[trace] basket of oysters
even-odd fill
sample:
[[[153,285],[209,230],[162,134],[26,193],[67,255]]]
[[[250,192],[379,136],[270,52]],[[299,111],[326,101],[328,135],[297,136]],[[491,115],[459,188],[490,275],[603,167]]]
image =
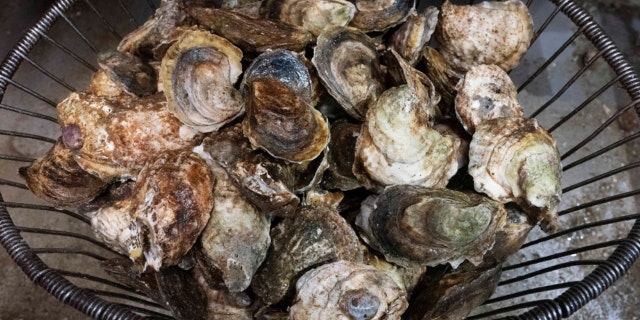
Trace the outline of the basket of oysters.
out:
[[[47,153],[18,169],[29,191],[55,209],[74,211],[89,222],[92,236],[113,255],[98,262],[110,279],[153,300],[161,311],[124,308],[117,318],[105,311],[83,310],[95,318],[129,319],[141,316],[186,319],[463,319],[492,296],[500,281],[504,262],[519,250],[532,231],[544,236],[566,229],[557,215],[563,199],[561,156],[556,138],[531,115],[510,76],[537,36],[528,2],[512,0],[426,6],[411,0],[303,0],[213,1],[161,0],[150,18],[125,36],[112,50],[100,50],[89,85],[67,95],[55,104],[60,136]]]

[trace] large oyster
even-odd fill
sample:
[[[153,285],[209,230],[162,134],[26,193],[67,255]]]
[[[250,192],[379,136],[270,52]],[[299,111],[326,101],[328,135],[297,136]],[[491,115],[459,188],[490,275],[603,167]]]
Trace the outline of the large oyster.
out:
[[[272,240],[266,260],[256,274],[251,285],[252,289],[266,304],[274,304],[290,296],[293,292],[293,287],[298,278],[309,268],[332,261],[343,260],[362,262],[363,255],[357,236],[351,227],[338,213],[332,206],[317,204],[300,207],[293,218],[285,219],[270,231]]]
[[[363,30],[364,32],[379,31],[383,31],[403,22],[414,7],[415,0],[353,0],[357,11],[350,25],[351,26]]]
[[[460,71],[467,71],[472,65],[483,64],[494,64],[505,70],[509,70],[517,66],[521,58],[528,48],[533,37],[533,21],[526,5],[519,0],[493,1],[486,1],[473,5],[455,5],[446,0],[442,6],[435,34],[440,44],[440,52],[451,65]]]
[[[19,169],[19,174],[25,179],[27,187],[39,198],[44,200],[58,207],[75,206],[87,203],[97,196],[103,190],[108,186],[105,182],[83,170],[74,160],[72,152],[64,146],[62,139],[59,139],[53,147],[44,155],[36,160],[28,166]]]
[[[206,31],[192,30],[184,33],[168,50],[161,63],[160,79],[167,101],[167,107],[180,121],[202,132],[216,131],[222,126],[233,120],[245,111],[240,93],[234,88],[234,84],[242,72],[242,51],[226,40]]]
[[[458,93],[455,99],[455,108],[457,117],[468,132],[473,134],[476,126],[486,120],[504,117],[522,117],[523,111],[517,99],[517,91],[515,86],[506,72],[497,66],[493,65],[478,65],[470,68],[469,70],[458,84],[456,88]]]
[[[548,232],[553,232],[557,227],[557,209],[561,196],[561,176],[562,172],[560,158],[555,141],[545,130],[539,127],[536,119],[524,119],[515,117],[486,120],[477,126],[469,149],[469,174],[473,177],[475,189],[486,194],[493,199],[504,203],[514,201],[519,204],[532,219],[541,222],[542,229]]]
[[[360,227],[367,242],[383,254],[388,261],[407,267],[417,264],[431,266],[445,263],[449,263],[455,268],[466,259],[476,265],[482,263],[484,254],[495,245],[496,231],[505,224],[506,212],[501,204],[476,194],[468,194],[446,189],[434,189],[415,186],[400,185],[386,188],[374,203],[370,201],[364,204],[355,223]]]
[[[363,119],[369,106],[373,104],[384,89],[381,76],[380,64],[375,45],[369,37],[356,29],[337,26],[332,26],[324,29],[318,38],[312,61],[318,72],[319,77],[327,90],[336,100],[348,114],[358,120]]]
[[[399,286],[386,274],[368,265],[346,261],[338,261],[318,267],[307,272],[296,283],[297,294],[290,311],[290,320],[348,319],[399,319],[408,306],[406,292]]]
[[[334,25],[343,26],[349,24],[356,12],[355,6],[351,2],[344,0],[266,0],[261,3],[260,12],[261,16],[268,19],[279,20],[294,25],[299,26],[317,36],[322,32],[325,27]]]
[[[80,167],[106,181],[118,179],[134,178],[145,163],[164,151],[180,149],[196,143],[198,139],[197,132],[181,124],[166,108],[164,95],[157,94],[143,98],[138,98],[127,95],[122,95],[115,98],[103,97],[81,92],[74,92],[57,106],[59,122],[62,128],[62,137],[66,147],[72,150],[74,158]]]

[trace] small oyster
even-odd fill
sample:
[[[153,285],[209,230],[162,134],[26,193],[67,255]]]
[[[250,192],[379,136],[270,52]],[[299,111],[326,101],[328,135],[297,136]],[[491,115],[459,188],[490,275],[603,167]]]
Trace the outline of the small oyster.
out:
[[[493,294],[498,284],[501,274],[501,266],[499,265],[489,268],[478,268],[466,262],[453,272],[446,273],[441,270],[432,270],[427,272],[420,285],[417,295],[413,297],[409,306],[402,318],[409,320],[438,320],[465,319],[471,311],[480,305]]]
[[[458,84],[456,88],[458,93],[455,99],[455,108],[457,117],[468,132],[473,134],[476,126],[486,120],[504,117],[522,117],[523,111],[517,100],[517,91],[515,86],[506,72],[497,66],[493,65],[478,65],[470,68],[469,70]]]
[[[388,46],[397,52],[412,65],[416,65],[419,59],[422,54],[423,48],[429,41],[436,27],[439,11],[437,8],[429,6],[423,13],[417,13],[414,11],[409,14],[407,19],[400,28],[393,33]]]
[[[526,5],[519,0],[493,1],[487,1],[472,5],[454,5],[447,0],[443,4],[440,12],[439,21],[435,33],[440,45],[440,52],[447,61],[456,69],[464,72],[472,66],[480,64],[494,64],[507,71],[517,66],[521,58],[528,48],[533,37],[533,21]]]
[[[338,213],[335,209],[330,206],[319,204],[300,207],[293,218],[285,219],[273,228],[271,232],[272,240],[266,260],[256,274],[251,285],[252,289],[267,304],[274,304],[288,297],[293,293],[293,287],[298,278],[309,268],[332,261],[343,260],[362,262],[363,255],[357,236],[351,227]]]
[[[384,31],[405,21],[407,17],[414,7],[415,0],[353,0],[357,11],[353,19],[349,25],[365,32],[380,31]]]
[[[242,72],[242,52],[227,40],[205,31],[193,30],[184,33],[167,51],[161,65],[160,78],[167,101],[167,107],[180,121],[202,132],[216,131],[222,126],[232,121],[244,112],[242,98],[239,92],[234,88],[234,84]]]
[[[47,153],[28,166],[19,168],[19,173],[25,180],[27,186],[33,194],[57,207],[77,206],[89,202],[101,193],[108,186],[103,181],[83,170],[74,160],[72,152],[64,146],[62,139],[59,139]],[[66,133],[71,134],[73,130],[67,130]],[[67,137],[67,140],[72,140],[74,137]]]
[[[368,265],[347,261],[338,261],[320,266],[305,273],[296,284],[297,294],[293,304],[290,309],[290,319],[295,320],[310,319],[308,320],[333,319],[399,319],[408,306],[406,294],[388,275]]]
[[[444,187],[458,169],[457,158],[457,152],[460,142],[450,136],[444,136],[429,126],[430,118],[425,106],[434,105],[434,101],[422,100],[416,91],[412,90],[408,85],[402,85],[385,91],[374,106],[369,110],[356,145],[356,154],[353,169],[354,174],[363,185],[369,189],[380,189],[384,186],[398,184],[408,184],[429,187]]]
[[[517,202],[533,220],[541,222],[541,228],[547,232],[554,232],[558,225],[557,208],[560,201],[562,191],[561,184],[561,176],[562,172],[560,158],[555,141],[545,130],[539,127],[536,119],[524,119],[515,117],[486,120],[477,126],[470,145],[469,156],[469,173],[473,178],[476,191],[484,193],[493,199],[504,203],[512,201]]]
[[[340,119],[331,124],[331,137],[327,157],[329,166],[321,184],[328,189],[338,189],[343,191],[352,190],[361,187],[361,185],[354,175],[352,169],[355,157],[355,151],[356,142],[360,134],[361,124],[352,124],[343,119]]]
[[[225,286],[230,292],[240,292],[249,287],[252,277],[266,256],[270,241],[269,233],[270,229],[270,221],[255,207],[248,202],[233,183],[226,172],[216,163],[209,163],[216,181],[213,191],[213,210],[210,218],[201,236],[202,251],[214,268],[220,273]]]
[[[310,32],[316,37],[322,32],[325,27],[334,25],[343,26],[347,25],[353,18],[356,11],[355,7],[351,2],[344,0],[263,0],[260,9],[260,13],[262,17],[274,20],[278,20],[301,27],[305,30]]]
[[[164,96],[157,94],[143,98],[136,98],[125,94],[116,98],[102,97],[80,92],[71,94],[57,106],[59,123],[62,127],[62,138],[67,148],[71,149],[76,161],[83,169],[105,181],[120,179],[134,178],[145,163],[162,152],[184,148],[196,143],[198,139],[197,132],[181,124],[179,120],[172,116],[166,108]]]
[[[292,216],[301,200],[289,188],[285,182],[272,176],[266,165],[274,160],[258,150],[252,150],[249,141],[243,136],[241,125],[238,124],[222,130],[204,139],[203,144],[193,149],[205,159],[210,158],[215,161],[226,170],[231,178],[250,203],[258,207],[263,214],[281,216]]]
[[[187,9],[188,13],[201,25],[209,29],[214,33],[219,35],[227,39],[235,45],[242,49],[243,52],[264,52],[270,49],[285,49],[295,51],[302,51],[312,40],[312,34],[300,28],[283,22],[270,20],[257,19],[224,9],[206,8],[193,6]]]
[[[423,55],[425,63],[424,69],[427,76],[433,83],[437,92],[441,95],[442,99],[440,105],[440,113],[449,117],[455,117],[454,100],[456,96],[456,86],[464,74],[464,73],[455,70],[436,49],[426,46],[423,50]]]
[[[248,85],[248,97],[246,97],[246,115],[243,121],[243,130],[245,135],[254,147],[260,148],[277,158],[299,163],[312,160],[320,155],[329,142],[329,132],[328,123],[321,113],[312,107],[290,87],[277,79],[269,78],[253,79]]]
[[[129,53],[116,51],[111,51],[98,55],[98,62],[99,66],[112,81],[122,87],[125,92],[137,96],[145,96],[153,94],[157,91],[157,79],[155,70],[141,59]]]
[[[314,50],[312,62],[318,71],[319,76],[326,89],[348,114],[358,120],[363,120],[367,110],[378,98],[384,88],[382,82],[380,66],[378,55],[375,45],[371,39],[363,33],[354,28],[335,26],[331,26],[324,29],[317,39],[317,45]]]
[[[476,265],[482,263],[484,253],[493,247],[497,230],[505,224],[506,212],[501,204],[476,194],[468,194],[446,189],[434,189],[415,186],[399,185],[386,188],[373,204],[372,199],[363,205],[355,223],[362,229],[362,236],[375,249],[381,252],[388,261],[405,267],[410,267],[415,264],[431,266],[445,263],[449,263],[455,268],[466,259]]]
[[[162,0],[160,6],[155,12],[153,17],[140,27],[127,35],[120,43],[117,48],[118,51],[130,53],[145,58],[153,58],[161,60],[167,45],[176,40],[185,29],[180,27],[187,24],[187,15],[184,10],[183,4],[181,0]]]

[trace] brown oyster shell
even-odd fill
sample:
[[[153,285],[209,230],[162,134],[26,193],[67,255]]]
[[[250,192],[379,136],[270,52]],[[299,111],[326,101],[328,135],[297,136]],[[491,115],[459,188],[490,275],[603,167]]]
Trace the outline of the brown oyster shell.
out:
[[[412,65],[416,65],[422,54],[423,48],[429,41],[436,27],[439,11],[437,8],[429,6],[423,13],[418,13],[414,11],[409,14],[406,20],[399,29],[394,32],[389,42],[389,47],[397,52]]]
[[[526,5],[521,0],[487,1],[472,5],[454,5],[448,0],[443,3],[440,13],[438,25],[435,34],[440,44],[440,52],[443,56],[456,70],[464,72],[472,66],[480,64],[494,64],[507,71],[517,66],[521,58],[528,48],[533,37],[533,21]]]
[[[356,8],[351,2],[344,0],[263,0],[260,9],[260,15],[266,19],[277,20],[301,27],[305,30],[310,32],[316,37],[322,32],[325,27],[334,25],[345,26],[352,20],[356,12]]]
[[[467,131],[472,134],[475,130],[475,127],[486,120],[504,117],[522,117],[523,111],[517,99],[517,91],[515,86],[506,72],[497,66],[493,65],[478,65],[470,68],[458,84],[456,88],[458,93],[455,99],[455,108],[457,117]]]
[[[433,83],[437,92],[441,95],[442,99],[440,105],[440,113],[445,116],[450,117],[455,117],[454,99],[455,99],[457,93],[456,86],[464,74],[464,73],[455,70],[436,49],[427,46],[423,48],[424,65],[424,69],[427,76]]]
[[[512,201],[517,202],[533,220],[541,222],[541,228],[547,232],[552,232],[558,228],[557,208],[562,195],[561,180],[562,174],[561,163],[555,140],[544,129],[540,127],[535,119],[524,119],[515,117],[486,120],[477,126],[469,149],[469,173],[473,178],[476,191],[484,193],[494,200],[505,203]]]
[[[353,19],[350,24],[351,27],[357,28],[365,32],[380,31],[386,30],[405,21],[407,17],[414,7],[414,0],[353,0],[357,11]]]
[[[290,297],[296,280],[309,268],[332,261],[343,260],[362,262],[363,254],[357,236],[351,227],[338,213],[335,209],[325,205],[315,204],[313,205],[300,207],[293,218],[285,219],[273,228],[271,232],[272,240],[266,260],[256,274],[251,285],[254,292],[267,304],[273,304]]]
[[[362,230],[361,234],[370,245],[384,255],[387,261],[406,267],[410,267],[416,264],[430,266],[449,263],[455,268],[467,259],[475,265],[481,264],[485,253],[494,246],[497,231],[505,224],[506,212],[503,206],[499,203],[476,194],[468,194],[446,189],[436,189],[404,185],[399,185],[386,188],[377,199],[363,204],[356,223]]]
[[[111,80],[120,86],[125,92],[139,97],[154,94],[157,90],[157,78],[155,70],[148,64],[141,59],[129,53],[116,51],[104,52],[98,56],[98,63],[100,67]]]
[[[252,300],[245,292],[233,293],[223,288],[214,288],[209,285],[207,278],[204,274],[208,270],[203,270],[196,266],[192,272],[199,286],[205,293],[207,301],[206,300],[207,319],[223,319],[246,320],[253,320],[253,307],[254,305]]]
[[[167,51],[162,61],[160,72],[160,79],[167,102],[167,109],[182,122],[202,132],[215,131],[243,114],[244,108],[242,98],[238,90],[234,88],[234,84],[242,72],[241,60],[243,55],[241,51],[227,40],[206,31],[196,30],[191,30],[184,33]]]
[[[207,8],[199,7],[191,7],[186,10],[199,24],[207,28],[213,32],[227,39],[235,45],[242,49],[243,52],[264,52],[270,49],[285,49],[295,51],[303,50],[312,39],[312,35],[308,32],[298,27],[282,22],[269,20],[257,19],[224,9]]]
[[[143,98],[137,98],[127,95],[111,98],[97,96],[86,93],[79,92],[71,94],[57,106],[59,122],[63,131],[63,141],[72,151],[74,158],[80,167],[106,181],[135,177],[145,163],[162,152],[180,149],[196,143],[198,139],[197,132],[183,125],[167,111],[164,96],[158,94]],[[69,129],[78,134],[68,134]],[[64,137],[75,137],[68,141]]]
[[[375,45],[371,39],[359,30],[353,28],[336,26],[326,27],[318,37],[312,61],[318,72],[319,77],[327,90],[350,116],[358,120],[363,119],[369,106],[373,104],[384,89],[378,55]]]
[[[28,166],[19,168],[19,174],[25,179],[26,185],[33,194],[57,207],[77,206],[89,202],[101,193],[108,186],[105,182],[83,170],[74,160],[72,151],[64,147],[62,140],[60,138],[47,153]],[[66,130],[67,134],[74,130]]]
[[[361,187],[361,185],[354,175],[352,169],[355,158],[355,148],[357,139],[360,134],[361,125],[349,123],[344,119],[340,119],[331,124],[331,138],[327,153],[328,167],[322,182],[323,187],[330,189],[338,189],[343,191],[352,190]]]
[[[296,284],[297,294],[294,302],[290,309],[290,319],[295,320],[307,319],[311,320],[332,319],[399,319],[408,306],[406,292],[399,286],[386,274],[370,266],[364,264],[341,260],[320,266],[305,273]]]

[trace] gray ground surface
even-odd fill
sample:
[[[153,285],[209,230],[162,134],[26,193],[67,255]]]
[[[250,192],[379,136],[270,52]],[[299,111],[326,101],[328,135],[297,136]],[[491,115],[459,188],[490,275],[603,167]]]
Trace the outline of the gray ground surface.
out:
[[[43,290],[30,282],[4,251],[0,251],[0,319],[87,319],[83,315],[59,302]],[[640,1],[591,0],[582,2],[610,34],[636,67],[640,67]],[[575,319],[640,319],[640,312],[637,308],[640,285],[640,266],[636,263],[627,275],[597,299],[591,302],[570,318]],[[581,65],[582,58],[593,50],[585,40],[580,38],[549,67],[551,71],[542,73],[536,81],[518,96],[529,113],[550,98],[550,92],[559,89]],[[615,88],[606,92],[587,107],[588,111],[572,119],[555,133],[566,138],[558,144],[561,152],[566,151],[593,130],[589,123],[601,123],[629,101]],[[0,0],[0,57],[3,57],[27,26],[31,25],[46,7],[45,1],[33,0],[14,1]],[[594,64],[566,94],[538,117],[542,126],[549,127],[564,116],[566,110],[585,98],[611,78],[607,66],[601,61]],[[509,263],[543,256],[592,243],[619,238],[628,232],[630,224],[620,223],[614,226],[582,231],[564,241],[542,246],[533,246],[519,252]],[[638,172],[626,172],[565,194],[563,208],[569,207],[639,188]],[[637,160],[638,142],[614,150],[586,165],[567,171],[564,182],[566,186]],[[563,224],[572,225],[609,218],[620,214],[638,212],[638,198],[626,198],[608,205],[594,206],[562,218]],[[14,210],[11,214],[19,225],[71,231],[89,235],[90,231],[85,225],[63,215],[30,213]],[[77,68],[78,77],[63,79],[81,88],[89,75],[83,67],[54,55],[51,46],[38,46],[31,57],[37,57],[47,69],[55,73],[67,74],[71,68]],[[574,32],[562,18],[550,25],[544,36],[530,50],[537,56],[546,58]],[[30,132],[56,138],[59,129],[53,123],[24,116],[14,115],[2,119],[1,129]],[[602,135],[566,161],[588,154],[629,134],[628,127],[633,126],[634,115],[630,114],[621,118],[604,131]],[[29,157],[36,157],[47,149],[48,144],[0,136],[0,154],[17,154]],[[547,283],[582,279],[592,268],[570,268],[563,271],[548,273],[517,284],[533,287]],[[38,82],[39,72],[32,67],[24,67],[17,80],[49,97],[62,99],[67,93],[56,85],[43,85]],[[91,258],[72,256],[57,257],[42,255],[45,261],[56,268],[78,270],[77,266],[82,265],[84,271],[101,274]],[[108,48],[116,41],[106,31],[93,29],[94,17],[70,12],[69,18],[104,38],[98,45],[100,49]],[[82,56],[91,52],[79,39],[61,36],[73,32],[63,25],[58,25],[49,35],[77,49]],[[55,110],[31,98],[18,97],[3,103],[15,105],[34,104],[41,113],[53,115]],[[515,82],[520,83],[538,67],[540,61],[529,61],[511,74]],[[14,189],[0,186],[5,201],[18,201],[36,202],[27,195]],[[15,172],[21,163],[2,162],[0,177],[15,181],[21,181]],[[512,278],[545,267],[540,265],[533,267],[505,272],[504,279]],[[54,246],[83,248],[84,243],[59,238]],[[39,237],[27,235],[27,241],[34,247],[45,247],[49,244]],[[506,294],[515,288],[503,285],[495,295]],[[611,250],[604,249],[595,254],[605,257]],[[548,6],[531,10],[540,10],[540,15],[547,14]],[[502,306],[498,303],[484,307],[483,311]],[[529,238],[533,239],[542,236],[537,229]],[[549,73],[567,75],[564,77],[550,77]],[[593,253],[580,258],[594,258]],[[538,298],[544,299],[546,295],[541,293]],[[87,280],[73,280],[82,283]]]

